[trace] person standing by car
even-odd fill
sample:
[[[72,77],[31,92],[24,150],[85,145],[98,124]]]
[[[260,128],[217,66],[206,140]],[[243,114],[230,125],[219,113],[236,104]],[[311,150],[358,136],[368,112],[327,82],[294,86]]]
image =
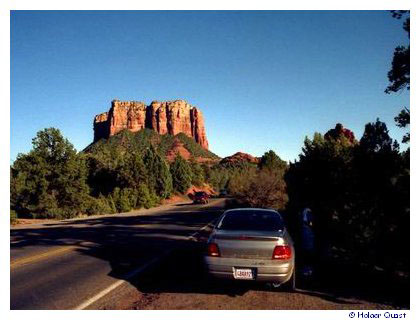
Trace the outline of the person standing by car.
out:
[[[307,207],[303,209],[301,216],[302,227],[301,228],[301,242],[302,250],[303,258],[302,256],[303,265],[302,272],[304,276],[312,276],[313,272],[313,268],[315,255],[315,238],[313,228],[313,215],[311,209]]]

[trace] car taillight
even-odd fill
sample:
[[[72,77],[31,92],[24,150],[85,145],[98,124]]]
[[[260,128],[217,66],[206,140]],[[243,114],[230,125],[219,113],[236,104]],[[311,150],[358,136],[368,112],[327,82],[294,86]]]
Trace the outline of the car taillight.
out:
[[[272,259],[276,259],[285,260],[290,259],[292,255],[292,251],[290,247],[286,245],[287,246],[281,245],[283,246],[276,246],[274,249]]]
[[[218,244],[213,243],[209,243],[208,245],[207,252],[208,256],[217,257],[221,256],[220,255],[219,249],[217,245]]]

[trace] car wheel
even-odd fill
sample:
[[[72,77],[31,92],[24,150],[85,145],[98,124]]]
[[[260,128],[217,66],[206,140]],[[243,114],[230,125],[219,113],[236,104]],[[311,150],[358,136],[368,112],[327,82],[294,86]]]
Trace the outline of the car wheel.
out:
[[[296,273],[294,268],[291,278],[290,279],[290,280],[283,285],[283,288],[291,292],[295,291],[296,287]]]

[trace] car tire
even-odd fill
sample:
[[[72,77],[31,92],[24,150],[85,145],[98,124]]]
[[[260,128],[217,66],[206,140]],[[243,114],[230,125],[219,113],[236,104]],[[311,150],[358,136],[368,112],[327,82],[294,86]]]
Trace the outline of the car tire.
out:
[[[291,277],[287,283],[283,284],[283,288],[291,292],[295,291],[296,287],[296,274],[295,269],[294,269]]]

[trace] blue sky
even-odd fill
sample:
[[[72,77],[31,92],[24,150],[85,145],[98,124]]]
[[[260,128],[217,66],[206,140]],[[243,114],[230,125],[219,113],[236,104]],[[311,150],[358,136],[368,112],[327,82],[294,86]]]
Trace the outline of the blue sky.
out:
[[[386,122],[392,137],[401,141],[404,130],[396,127],[393,120],[403,105],[409,106],[409,93],[388,95],[384,93],[394,47],[409,42],[400,20],[393,19],[387,11],[341,12],[301,11],[247,12],[95,12],[13,11],[11,15],[11,161],[21,152],[28,152],[31,148],[31,140],[39,129],[57,126],[79,151],[93,140],[93,118],[95,114],[108,110],[112,99],[145,101],[183,99],[200,108],[204,114],[210,149],[222,157],[241,151],[259,156],[271,148],[285,160],[296,159],[301,150],[305,136],[312,136],[315,131],[324,133],[339,121],[361,138],[365,123],[375,121],[377,117]]]

